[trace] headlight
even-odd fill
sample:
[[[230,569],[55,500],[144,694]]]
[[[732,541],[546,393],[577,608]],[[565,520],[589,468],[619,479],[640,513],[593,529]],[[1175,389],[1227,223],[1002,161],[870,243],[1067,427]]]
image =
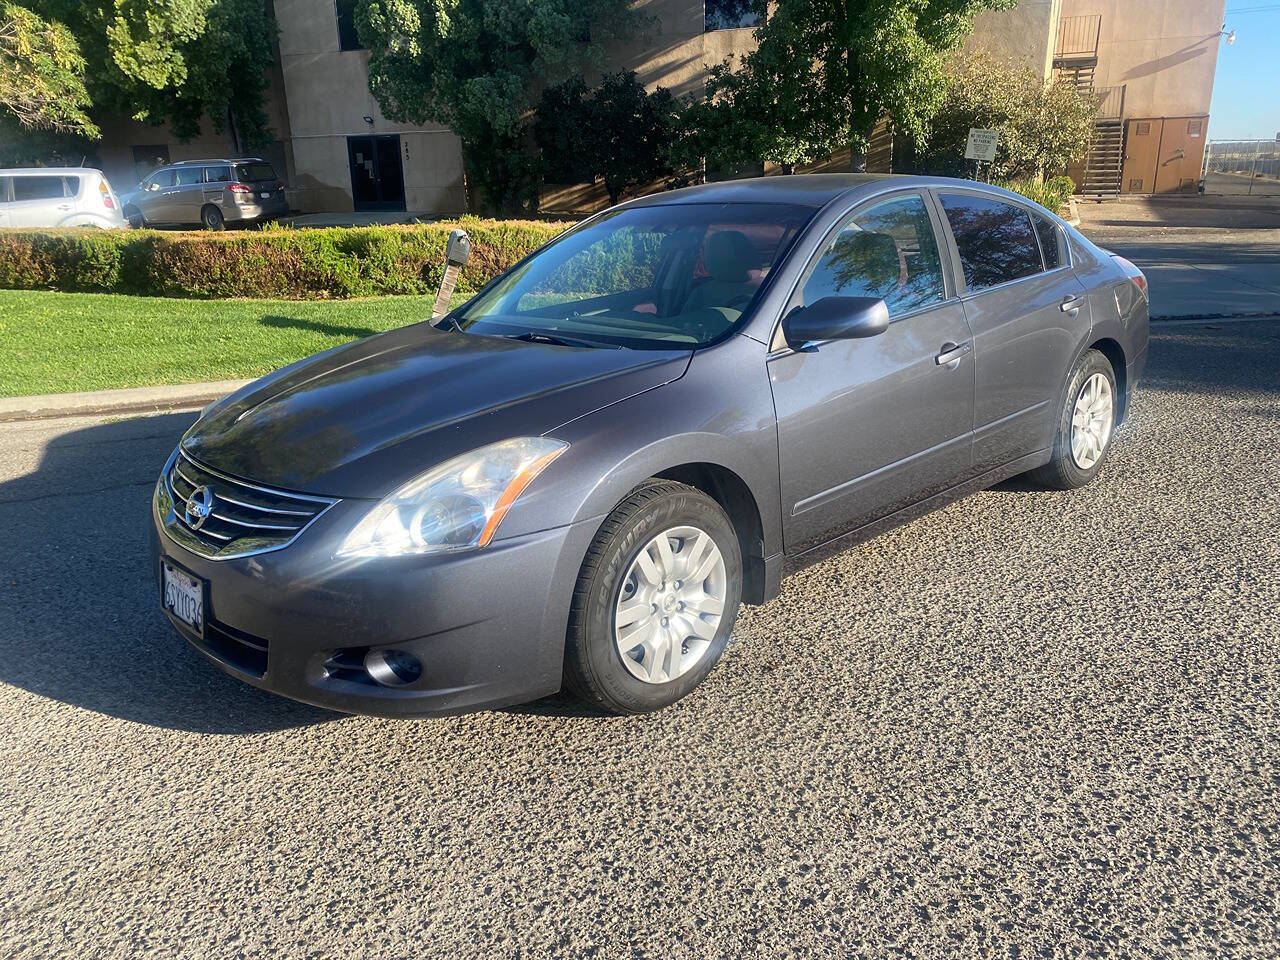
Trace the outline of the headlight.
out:
[[[566,442],[545,438],[514,438],[479,448],[438,465],[390,494],[365,516],[346,539],[337,553],[341,557],[382,557],[466,550],[486,546],[492,539],[502,519],[527,485],[569,446]]]

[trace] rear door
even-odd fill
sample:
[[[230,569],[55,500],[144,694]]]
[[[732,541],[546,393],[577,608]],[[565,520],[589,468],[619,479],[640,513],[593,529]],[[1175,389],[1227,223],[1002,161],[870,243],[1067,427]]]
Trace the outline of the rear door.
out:
[[[965,311],[954,295],[938,239],[938,220],[930,197],[914,190],[868,200],[831,231],[788,305],[789,310],[827,296],[871,296],[885,299],[892,320],[886,333],[866,339],[828,341],[794,350],[776,338],[768,363],[778,423],[781,490],[787,553],[796,554],[941,491],[963,480],[970,472],[974,392],[974,362]]]
[[[67,177],[55,174],[20,174],[12,176],[11,185],[13,201],[8,206],[10,225],[16,227],[53,227],[74,212],[74,200],[67,190]]]
[[[204,168],[203,202],[223,208],[225,203],[231,202],[227,196],[227,188],[232,181],[232,171],[230,165],[212,165]]]
[[[1068,250],[1057,223],[1032,208],[978,191],[947,190],[937,192],[947,225],[948,240],[960,269],[956,279],[973,338],[976,361],[976,389],[974,407],[974,467],[979,474],[1044,449],[1051,444],[1067,369],[1091,326],[1086,290],[1070,268]]]

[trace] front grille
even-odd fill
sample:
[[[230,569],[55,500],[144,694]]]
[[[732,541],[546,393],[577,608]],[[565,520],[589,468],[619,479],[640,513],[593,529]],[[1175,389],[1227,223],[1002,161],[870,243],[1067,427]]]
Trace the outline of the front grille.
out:
[[[196,553],[214,559],[224,559],[281,548],[289,544],[336,500],[270,489],[232,478],[199,463],[179,449],[166,467],[163,485],[171,506],[165,528],[176,541]],[[211,511],[201,523],[187,508],[193,494],[203,487],[212,492]]]

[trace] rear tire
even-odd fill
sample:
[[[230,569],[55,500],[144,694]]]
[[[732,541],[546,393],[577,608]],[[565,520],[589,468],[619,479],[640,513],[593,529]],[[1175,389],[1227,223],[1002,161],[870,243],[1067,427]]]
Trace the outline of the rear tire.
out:
[[[1051,460],[1048,464],[1029,473],[1031,479],[1051,489],[1067,490],[1082,487],[1091,481],[1100,471],[1110,452],[1118,403],[1115,373],[1109,361],[1101,352],[1092,349],[1085,352],[1077,362],[1069,379],[1055,434]]]
[[[717,502],[694,487],[667,480],[650,480],[635,490],[604,521],[584,560],[571,605],[564,671],[565,685],[580,698],[611,713],[636,714],[662,709],[685,696],[711,672],[724,650],[738,612],[742,585],[742,564],[739,543],[731,521]]]
[[[213,231],[220,231],[224,229],[225,224],[223,215],[221,211],[218,207],[211,205],[207,205],[202,208],[201,215],[201,222],[205,229]]]

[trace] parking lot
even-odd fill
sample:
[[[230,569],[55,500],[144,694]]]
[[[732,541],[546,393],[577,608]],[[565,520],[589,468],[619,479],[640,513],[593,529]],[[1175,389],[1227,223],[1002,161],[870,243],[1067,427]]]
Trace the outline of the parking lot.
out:
[[[27,422],[0,426],[0,809],[0,955],[16,957],[291,957],[1192,956],[1274,957],[1280,937],[1280,469],[1280,321],[1170,324],[1155,332],[1145,390],[1099,482],[1073,494],[1041,492],[1013,481],[790,577],[779,600],[744,613],[725,658],[705,686],[664,714],[624,719],[588,715],[566,700],[459,718],[400,722],[342,717],[277,699],[220,674],[176,639],[158,611],[144,547],[148,502],[156,472],[192,416]]]

